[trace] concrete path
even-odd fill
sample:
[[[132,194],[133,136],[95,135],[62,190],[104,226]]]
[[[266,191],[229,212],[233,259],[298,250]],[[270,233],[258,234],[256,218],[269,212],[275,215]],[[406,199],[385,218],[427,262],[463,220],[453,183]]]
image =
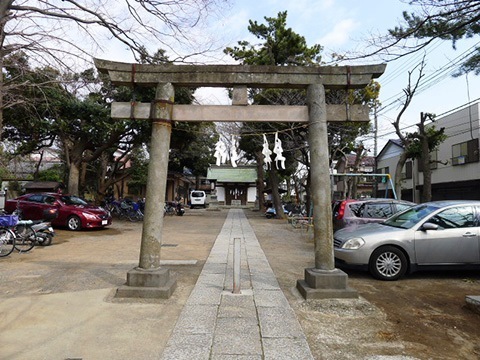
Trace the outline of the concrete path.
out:
[[[162,356],[163,360],[200,359],[286,359],[291,360],[298,359],[307,360],[313,358],[304,334],[294,313],[285,297],[249,223],[241,209],[231,209],[221,231],[218,236],[195,286],[178,320]],[[239,294],[233,294],[233,258],[235,237],[241,241],[241,290]]]

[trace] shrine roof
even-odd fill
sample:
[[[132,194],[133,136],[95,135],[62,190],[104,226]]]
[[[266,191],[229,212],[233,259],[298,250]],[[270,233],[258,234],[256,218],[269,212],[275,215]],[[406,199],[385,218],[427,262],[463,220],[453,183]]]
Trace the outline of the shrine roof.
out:
[[[239,166],[235,168],[230,166],[220,166],[212,165],[207,172],[207,179],[211,180],[215,180],[218,182],[251,183],[255,183],[257,179],[257,172],[256,167],[248,166]]]

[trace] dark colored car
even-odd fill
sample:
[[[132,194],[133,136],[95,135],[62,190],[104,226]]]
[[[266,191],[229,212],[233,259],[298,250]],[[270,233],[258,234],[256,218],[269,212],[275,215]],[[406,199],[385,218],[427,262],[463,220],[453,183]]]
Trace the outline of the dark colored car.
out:
[[[403,211],[417,204],[411,202],[400,200],[384,198],[377,199],[371,198],[372,199],[358,200],[351,199],[334,201],[332,205],[333,227],[334,231],[338,230],[345,227],[350,227],[362,224],[382,221],[398,212]]]
[[[76,230],[92,228],[99,228],[111,225],[112,221],[111,214],[103,208],[89,205],[86,201],[76,196],[63,194],[51,193],[37,193],[33,194],[26,194],[15,199],[7,200],[5,204],[5,212],[11,213],[18,209],[20,210],[24,219],[40,220],[45,218],[45,213],[57,209],[57,216],[51,222],[53,226],[66,227],[70,230]]]

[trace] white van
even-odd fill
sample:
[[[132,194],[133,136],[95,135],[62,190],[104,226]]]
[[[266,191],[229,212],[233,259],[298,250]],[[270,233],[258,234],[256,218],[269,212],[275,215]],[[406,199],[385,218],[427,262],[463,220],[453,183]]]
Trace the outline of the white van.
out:
[[[190,193],[191,208],[193,208],[197,206],[206,207],[206,193],[203,191],[197,190],[195,190]]]

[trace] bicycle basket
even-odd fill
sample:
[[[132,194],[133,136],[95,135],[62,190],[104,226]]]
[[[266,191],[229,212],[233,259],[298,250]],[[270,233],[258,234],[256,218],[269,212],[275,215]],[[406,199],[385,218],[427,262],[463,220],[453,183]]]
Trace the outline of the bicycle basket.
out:
[[[0,215],[0,226],[3,227],[9,227],[14,226],[17,224],[18,220],[18,216],[14,215]]]

